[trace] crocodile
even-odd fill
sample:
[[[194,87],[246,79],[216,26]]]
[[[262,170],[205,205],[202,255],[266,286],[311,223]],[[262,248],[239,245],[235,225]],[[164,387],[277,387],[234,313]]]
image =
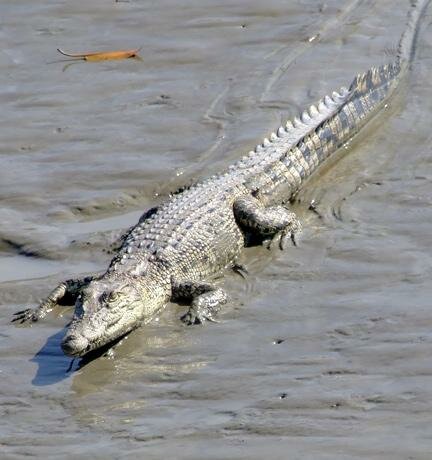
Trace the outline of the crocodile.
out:
[[[430,0],[416,0],[411,6],[406,27],[392,61],[356,76],[350,85],[328,95],[274,132],[253,150],[221,173],[201,181],[177,194],[173,195],[160,205],[147,211],[124,236],[122,245],[103,274],[68,280],[57,286],[37,308],[18,311],[12,321],[29,322],[43,319],[54,306],[68,298],[75,304],[73,317],[61,343],[64,354],[74,357],[81,357],[92,351],[110,344],[139,326],[148,323],[170,301],[185,301],[190,307],[181,320],[188,325],[214,320],[217,313],[227,301],[227,293],[212,280],[227,268],[236,266],[236,262],[249,237],[255,237],[262,241],[276,241],[282,249],[302,229],[299,220],[289,208],[289,203],[309,176],[333,154],[343,147],[368,123],[386,107],[390,98],[409,69],[414,51],[419,21]]]

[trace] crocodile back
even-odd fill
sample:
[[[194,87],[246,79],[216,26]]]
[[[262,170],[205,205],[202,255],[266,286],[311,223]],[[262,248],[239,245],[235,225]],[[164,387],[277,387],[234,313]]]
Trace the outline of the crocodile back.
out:
[[[233,207],[234,199],[248,192],[241,185],[241,180],[233,174],[226,173],[216,176],[197,184],[177,195],[173,196],[148,217],[139,223],[131,230],[117,256],[110,265],[109,272],[131,272],[137,275],[150,271],[164,272],[179,279],[193,280],[206,278],[221,271],[235,260],[244,246],[244,238],[234,218]]]

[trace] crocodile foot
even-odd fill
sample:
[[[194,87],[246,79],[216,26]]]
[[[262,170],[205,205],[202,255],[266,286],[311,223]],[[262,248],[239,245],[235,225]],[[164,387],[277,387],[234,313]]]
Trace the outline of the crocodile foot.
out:
[[[279,247],[282,251],[286,244],[287,240],[291,239],[294,245],[296,245],[294,234],[301,232],[301,223],[293,212],[283,206],[273,206],[267,207],[262,204],[258,198],[249,196],[237,200],[234,204],[234,213],[239,225],[248,231],[263,237],[263,243],[270,250],[274,240],[279,241]]]
[[[217,314],[221,307],[227,300],[227,296],[224,290],[217,286],[205,282],[187,281],[178,282],[172,279],[172,290],[173,294],[172,298],[174,301],[179,300],[186,300],[191,302],[188,312],[179,319],[187,325],[202,324],[206,321],[217,322],[214,318]]]
[[[217,323],[218,321],[214,319],[212,312],[210,309],[203,307],[197,307],[193,306],[195,307],[190,308],[188,312],[180,318],[182,322],[189,326],[189,325],[193,325],[202,324],[206,321],[214,322]]]
[[[56,288],[52,290],[48,297],[40,303],[38,307],[34,309],[29,308],[16,312],[11,322],[20,322],[21,324],[27,322],[35,322],[42,319],[57,305],[59,305],[59,301],[64,300],[67,296],[73,305],[75,302],[83,287],[87,286],[93,278],[90,276],[80,279],[69,279],[59,284]]]
[[[21,324],[27,322],[34,322],[39,321],[40,317],[38,310],[38,309],[27,308],[29,309],[22,310],[14,313],[14,318],[10,321],[13,322],[19,321],[20,323]]]

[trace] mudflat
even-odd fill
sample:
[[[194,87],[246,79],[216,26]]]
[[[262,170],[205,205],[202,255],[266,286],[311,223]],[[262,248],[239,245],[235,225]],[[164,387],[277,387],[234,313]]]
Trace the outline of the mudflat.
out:
[[[173,304],[149,325],[134,332],[115,349],[115,355],[84,363],[64,357],[59,345],[72,309],[58,309],[45,321],[28,328],[10,325],[12,312],[34,304],[62,279],[107,268],[109,242],[135,222],[143,211],[183,184],[216,173],[251,149],[282,122],[374,64],[384,63],[403,30],[409,2],[312,2],[228,2],[192,1],[180,8],[175,2],[108,2],[81,1],[2,5],[0,65],[0,284],[0,457],[5,458],[152,458],[395,459],[430,459],[431,439],[431,265],[432,177],[430,117],[432,104],[430,20],[423,20],[410,78],[388,109],[339,159],[308,183],[294,206],[305,228],[298,246],[279,252],[258,247],[245,250],[244,259],[251,275],[245,280],[228,273],[223,284],[232,297],[220,315],[221,323],[187,328],[178,320],[185,308]],[[59,47],[72,51],[139,48],[142,60],[67,63],[54,51]],[[321,218],[307,209],[310,201],[316,200]]]

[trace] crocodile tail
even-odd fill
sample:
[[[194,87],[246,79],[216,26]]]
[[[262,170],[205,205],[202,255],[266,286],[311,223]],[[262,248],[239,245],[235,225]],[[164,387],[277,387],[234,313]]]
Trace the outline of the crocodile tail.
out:
[[[408,20],[406,28],[399,41],[396,62],[400,65],[401,69],[407,68],[412,60],[415,49],[416,38],[417,38],[419,22],[430,0],[414,0],[408,16]]]
[[[347,142],[384,107],[396,88],[403,73],[408,68],[413,56],[420,18],[431,0],[414,0],[408,16],[408,23],[399,43],[396,59],[392,62],[378,67],[372,67],[367,72],[357,75],[353,80],[348,90],[344,94],[334,111],[323,122],[312,135],[308,132],[281,160],[294,176],[297,172],[296,188],[300,187],[301,183],[329,156]],[[275,166],[271,165],[267,172],[267,177],[276,177],[277,173],[269,170]],[[261,187],[260,192],[265,194],[265,187]]]
[[[398,79],[409,66],[414,54],[419,22],[430,0],[414,0],[408,15],[407,25],[400,39],[397,50],[396,58],[392,63],[370,68],[367,72],[357,75],[352,82],[349,88],[351,95],[351,100],[365,95],[368,93],[383,93],[376,95],[377,100],[381,101],[391,95],[396,86]]]

